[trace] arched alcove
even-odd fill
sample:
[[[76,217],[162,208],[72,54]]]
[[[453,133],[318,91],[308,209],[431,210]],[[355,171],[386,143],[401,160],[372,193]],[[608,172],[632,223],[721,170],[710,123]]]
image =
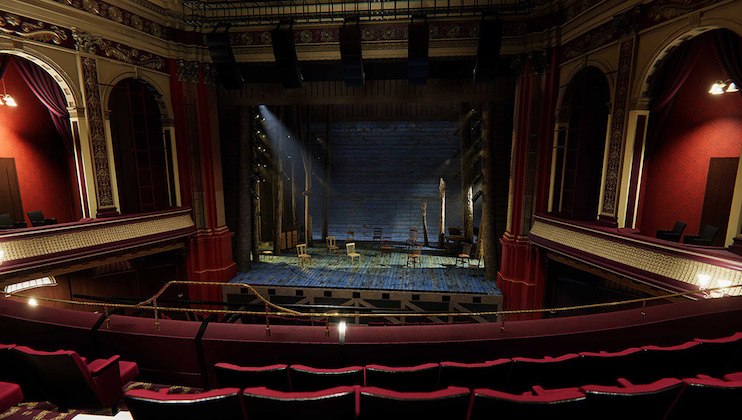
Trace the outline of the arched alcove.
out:
[[[152,85],[142,79],[128,78],[118,82],[112,89],[108,102],[111,132],[121,213],[126,214],[155,211],[165,209],[175,204],[172,155],[170,138],[164,136],[163,130],[162,97]]]
[[[565,91],[560,112],[559,128],[556,133],[554,168],[554,181],[552,185],[551,206],[552,211],[559,216],[575,220],[593,220],[597,219],[604,148],[609,109],[610,91],[605,75],[597,68],[590,66],[578,71],[570,82]]]

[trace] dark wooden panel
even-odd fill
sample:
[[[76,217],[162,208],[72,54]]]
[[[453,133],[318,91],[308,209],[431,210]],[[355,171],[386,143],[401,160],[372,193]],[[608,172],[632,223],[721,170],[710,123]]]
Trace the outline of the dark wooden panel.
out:
[[[712,243],[716,246],[723,246],[725,241],[726,233],[733,195],[739,158],[733,157],[731,158],[711,158],[710,161],[702,213],[700,227],[701,233],[706,225],[711,225],[720,229]],[[690,233],[686,232],[686,234],[696,234]]]
[[[19,222],[24,221],[25,216],[23,210],[15,162],[15,158],[0,158],[0,214],[6,213],[10,214],[14,221]]]

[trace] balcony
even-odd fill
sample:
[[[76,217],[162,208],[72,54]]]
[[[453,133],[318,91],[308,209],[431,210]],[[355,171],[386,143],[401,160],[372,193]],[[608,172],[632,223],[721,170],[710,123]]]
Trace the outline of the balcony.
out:
[[[180,208],[172,210],[143,214],[130,215],[101,219],[84,219],[78,222],[24,229],[0,231],[0,281],[19,281],[51,275],[59,275],[101,265],[185,247],[185,238],[196,232],[190,208]]]
[[[669,292],[678,292],[698,290],[702,288],[702,279],[707,276],[706,288],[725,287],[742,283],[742,257],[723,248],[696,246],[670,242],[641,235],[634,229],[611,228],[592,223],[569,221],[549,216],[537,215],[529,235],[530,240],[534,245],[621,276],[629,278]],[[740,295],[740,288],[730,288],[726,293],[732,295]]]

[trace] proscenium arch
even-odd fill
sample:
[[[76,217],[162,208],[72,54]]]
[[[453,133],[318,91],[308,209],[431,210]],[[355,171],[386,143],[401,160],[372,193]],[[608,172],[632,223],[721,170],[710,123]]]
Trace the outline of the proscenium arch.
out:
[[[163,122],[169,121],[173,119],[173,113],[169,103],[166,99],[166,96],[161,86],[154,80],[146,75],[146,73],[140,72],[129,71],[119,74],[111,80],[109,84],[105,85],[102,93],[104,110],[110,111],[110,98],[114,88],[118,84],[122,81],[128,79],[135,79],[143,81],[150,85],[154,90],[157,93],[156,98]]]
[[[594,67],[602,73],[608,85],[609,95],[609,102],[613,103],[615,92],[615,79],[614,75],[616,71],[607,60],[601,57],[589,57],[582,65],[576,66],[566,75],[565,80],[566,82],[559,91],[557,101],[556,111],[557,122],[559,122],[561,110],[569,108],[569,99],[567,93],[570,89],[576,76],[583,70],[589,67]]]

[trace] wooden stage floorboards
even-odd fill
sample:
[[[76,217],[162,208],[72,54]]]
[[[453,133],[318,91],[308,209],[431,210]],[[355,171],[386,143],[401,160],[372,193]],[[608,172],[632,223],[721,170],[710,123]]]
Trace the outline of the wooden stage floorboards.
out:
[[[385,254],[380,261],[379,243],[357,242],[358,251],[361,255],[361,261],[352,264],[341,243],[339,256],[329,255],[324,244],[310,248],[308,252],[312,257],[312,265],[306,264],[302,269],[297,262],[296,251],[291,252],[287,251],[280,255],[270,256],[261,255],[261,261],[253,264],[252,270],[246,273],[239,273],[232,281],[264,286],[335,288],[461,293],[502,295],[495,282],[485,281],[483,264],[479,269],[461,267],[455,267],[455,256],[442,256],[442,251],[435,248],[423,248],[422,263],[414,267],[406,265],[408,252],[404,248],[403,244],[394,244],[391,256]]]

